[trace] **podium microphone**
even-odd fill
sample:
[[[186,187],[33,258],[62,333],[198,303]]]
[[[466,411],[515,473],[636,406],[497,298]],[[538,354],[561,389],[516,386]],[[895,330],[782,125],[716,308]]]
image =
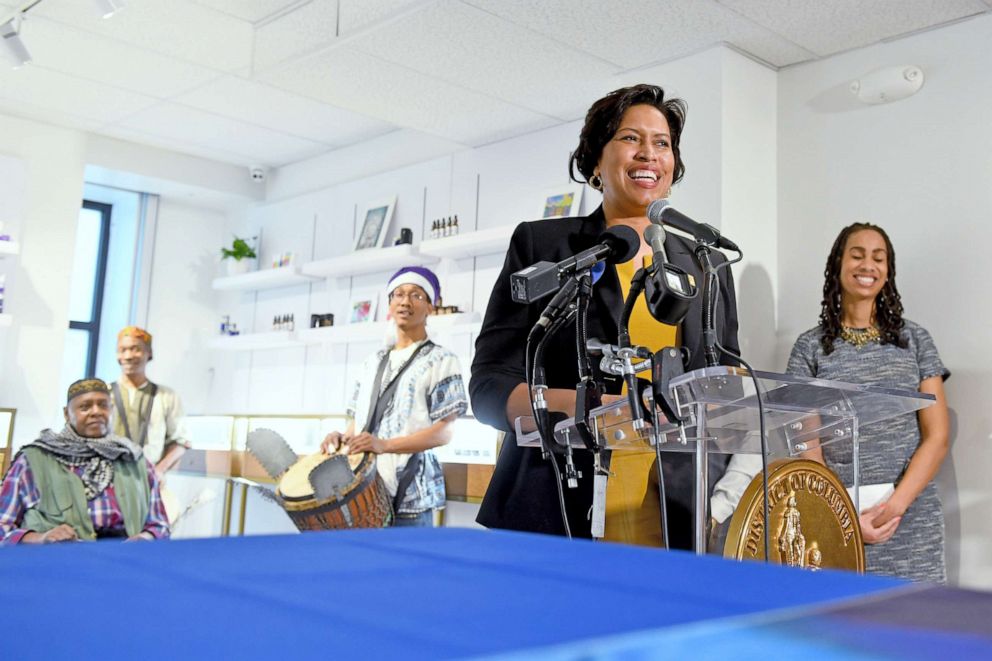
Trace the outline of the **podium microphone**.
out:
[[[565,278],[590,267],[601,261],[613,264],[627,262],[635,256],[640,246],[640,239],[635,230],[623,225],[617,225],[600,234],[596,241],[596,245],[557,263],[545,261],[538,262],[511,275],[511,297],[515,302],[527,304],[535,301],[559,289]]]
[[[647,209],[647,215],[651,222],[657,224],[664,224],[684,232],[703,243],[721,249],[725,249],[740,252],[737,245],[725,237],[715,228],[708,224],[695,221],[672,207],[667,199],[661,198],[650,203]]]
[[[685,317],[689,310],[691,303],[699,293],[693,277],[682,269],[668,262],[664,246],[666,233],[660,225],[651,224],[644,231],[644,237],[653,250],[652,266],[648,271],[644,291],[645,298],[649,312],[657,321],[669,325],[678,325]]]

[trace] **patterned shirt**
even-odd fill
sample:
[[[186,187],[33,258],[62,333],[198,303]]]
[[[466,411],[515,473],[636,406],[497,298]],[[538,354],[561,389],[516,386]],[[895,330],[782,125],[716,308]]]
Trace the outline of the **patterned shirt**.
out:
[[[400,377],[391,403],[384,413],[376,430],[372,430],[379,438],[388,439],[406,435],[422,430],[451,415],[461,415],[467,410],[468,402],[458,360],[452,352],[436,344],[422,350],[411,365]],[[368,417],[375,377],[381,361],[388,351],[391,356],[383,375],[380,391],[386,387],[397,372],[421,343],[417,343],[401,350],[381,349],[364,361],[360,377],[354,385],[347,410],[348,416],[354,419],[356,432],[361,431]],[[435,509],[443,509],[445,502],[444,478],[441,464],[432,450],[422,452],[423,461],[401,502],[399,513],[414,514]],[[384,453],[377,456],[378,471],[391,495],[396,493],[400,476],[411,454]]]
[[[24,454],[19,454],[11,465],[0,488],[0,545],[17,544],[29,530],[20,528],[25,512],[40,503],[41,495],[33,476],[30,466]],[[87,508],[95,530],[100,534],[109,533],[118,533],[124,530],[124,519],[111,482],[106,489],[87,503]],[[147,459],[141,459],[146,462],[150,489],[149,514],[142,532],[156,539],[167,539],[170,535],[168,520],[160,493],[159,481],[153,467]],[[71,468],[76,475],[82,475],[83,466]]]

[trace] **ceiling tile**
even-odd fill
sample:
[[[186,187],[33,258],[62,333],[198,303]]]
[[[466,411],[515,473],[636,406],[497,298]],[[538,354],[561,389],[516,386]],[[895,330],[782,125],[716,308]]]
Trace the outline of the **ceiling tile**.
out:
[[[123,128],[136,130],[148,134],[233,153],[250,155],[257,163],[268,166],[278,166],[313,156],[327,150],[327,146],[290,135],[171,103],[162,103],[128,117],[118,124]]]
[[[301,0],[191,0],[195,3],[244,21],[255,23],[274,15],[294,5],[300,4]],[[320,0],[325,2],[334,0]]]
[[[166,98],[193,88],[221,75],[216,71],[184,62],[91,33],[82,32],[40,17],[30,21],[23,30],[23,38],[31,53],[35,65],[159,98]]]
[[[480,144],[513,134],[534,130],[555,124],[556,120],[501,101],[497,98],[455,86],[440,80],[345,47],[338,47],[263,76],[263,80],[278,87],[301,94],[400,126],[416,129],[466,144]]]
[[[323,143],[332,147],[347,145],[392,131],[395,126],[350,111],[328,105],[259,83],[232,76],[227,76],[173,100],[175,102],[285,133]]]
[[[628,70],[679,58],[723,42],[735,44],[746,42],[756,46],[764,45],[775,58],[765,60],[777,66],[811,58],[811,54],[771,31],[720,6],[710,0],[669,0],[662,2],[633,4],[598,0],[548,0],[538,3],[527,0],[464,0],[470,4],[512,22],[521,27],[539,32],[549,39],[568,44]],[[754,52],[755,57],[766,59],[761,53]]]
[[[988,6],[979,0],[875,0],[868,2],[861,0],[793,0],[784,5],[780,0],[717,0],[724,6],[772,30],[820,56],[869,45],[884,39],[940,24],[988,10]]]
[[[51,110],[22,101],[17,101],[0,98],[0,115],[6,115],[19,117],[33,121],[45,123],[61,127],[91,132],[96,132],[102,127],[102,122],[77,116],[71,113]],[[0,117],[0,131],[4,130],[2,117]]]
[[[459,86],[494,96],[561,119],[570,119],[583,112],[590,98],[600,90],[600,81],[617,73],[619,67],[507,22],[489,13],[461,3],[443,3],[415,12],[355,40],[352,45],[363,52],[416,70]],[[498,66],[488,57],[484,53],[500,53]]]
[[[37,66],[29,65],[16,70],[0,66],[0,98],[27,103],[58,113],[65,113],[90,120],[105,123],[113,122],[149,106],[157,102],[153,98],[81,79]]]
[[[421,0],[340,0],[340,31],[341,35],[347,35],[374,22],[383,20],[402,11],[432,4]]]
[[[216,148],[208,148],[172,138],[168,138],[118,126],[106,126],[97,131],[99,134],[136,143],[160,148],[172,151],[210,159],[216,161],[247,167],[256,163],[255,159],[247,154],[229,152]]]
[[[312,51],[335,40],[336,36],[337,9],[336,3],[323,0],[316,0],[290,13],[260,27],[256,30],[253,63],[255,71],[262,71],[290,59]]]
[[[124,42],[145,49],[211,68],[228,71],[249,65],[253,38],[253,29],[250,24],[186,0],[128,0],[127,5],[110,19],[101,18],[95,4],[89,0],[79,0],[72,2],[43,2],[30,10],[28,17],[41,16],[81,30]]]

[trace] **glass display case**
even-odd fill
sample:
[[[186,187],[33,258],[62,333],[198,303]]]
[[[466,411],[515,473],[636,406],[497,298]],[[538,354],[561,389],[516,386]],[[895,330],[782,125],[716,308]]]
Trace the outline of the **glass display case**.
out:
[[[12,459],[12,449],[14,424],[16,413],[16,409],[12,408],[4,408],[0,407],[0,476],[5,475]]]
[[[245,533],[247,503],[260,496],[252,492],[275,489],[275,482],[246,449],[247,435],[257,429],[270,429],[282,436],[296,453],[302,456],[318,452],[323,439],[332,431],[345,431],[349,418],[338,415],[230,414],[226,415],[192,415],[186,417],[186,425],[192,446],[183,456],[177,469],[177,476],[188,482],[189,477],[213,478],[223,480],[223,499],[220,527],[222,536],[231,534],[234,505],[238,502],[237,534]],[[468,415],[453,422],[453,435],[450,443],[435,450],[444,467],[448,499],[472,502],[480,500],[491,476],[497,453],[498,433]],[[194,487],[189,487],[190,494],[184,500],[195,498]],[[259,531],[275,531],[268,527]]]

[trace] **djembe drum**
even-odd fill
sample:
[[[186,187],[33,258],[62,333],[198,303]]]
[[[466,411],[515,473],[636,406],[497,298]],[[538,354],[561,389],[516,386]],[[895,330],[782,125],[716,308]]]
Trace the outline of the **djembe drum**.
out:
[[[279,481],[277,495],[287,513],[300,531],[358,528],[376,528],[390,526],[393,516],[391,499],[383,482],[377,471],[374,454],[366,453],[351,455],[331,455],[317,453],[303,457],[286,471]],[[333,460],[340,462],[346,458],[353,476],[351,482],[338,489],[336,494],[322,499],[316,497],[311,480],[311,473],[325,462]]]

